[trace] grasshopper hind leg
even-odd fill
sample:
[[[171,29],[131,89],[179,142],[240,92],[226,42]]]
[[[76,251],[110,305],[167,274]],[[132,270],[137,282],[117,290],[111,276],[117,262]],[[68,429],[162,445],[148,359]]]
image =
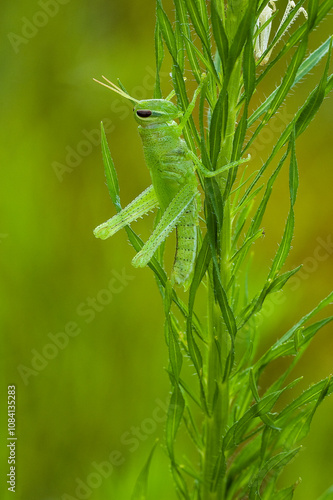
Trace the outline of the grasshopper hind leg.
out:
[[[158,207],[158,201],[153,186],[150,186],[128,205],[114,216],[106,222],[100,225],[94,230],[94,234],[97,238],[104,239],[108,238],[127,225],[153,210],[154,208]]]
[[[164,242],[166,238],[177,225],[182,221],[183,217],[193,202],[196,196],[196,188],[191,185],[185,185],[172,200],[163,214],[153,233],[149,239],[132,261],[133,267],[144,267],[150,261],[158,247]]]
[[[197,245],[197,230],[199,207],[200,200],[198,195],[196,196],[188,207],[186,211],[176,227],[177,243],[175,259],[171,278],[172,282],[184,286],[185,290],[189,287],[192,277],[196,255]]]

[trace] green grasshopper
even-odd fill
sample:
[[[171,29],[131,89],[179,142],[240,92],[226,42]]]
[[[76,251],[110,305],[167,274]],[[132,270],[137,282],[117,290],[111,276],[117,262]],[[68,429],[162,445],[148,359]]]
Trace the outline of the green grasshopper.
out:
[[[183,114],[169,99],[175,94],[171,93],[166,99],[152,99],[138,101],[104,77],[103,78],[107,83],[96,81],[134,103],[134,116],[139,125],[138,129],[143,145],[145,160],[151,174],[152,184],[133,201],[117,214],[94,230],[94,235],[99,238],[106,239],[122,228],[158,207],[161,211],[161,217],[154,231],[148,240],[132,261],[133,267],[144,267],[151,259],[158,248],[172,231],[176,227],[177,243],[176,253],[171,278],[172,283],[181,284],[186,288],[190,285],[197,249],[197,229],[200,207],[200,196],[195,171],[197,167],[206,177],[212,177],[219,174],[248,160],[243,159],[228,164],[218,170],[213,171],[207,170],[181,137],[184,126],[190,117],[194,108],[196,99],[203,85],[205,77],[203,76],[190,104]],[[180,118],[179,125],[175,120]]]

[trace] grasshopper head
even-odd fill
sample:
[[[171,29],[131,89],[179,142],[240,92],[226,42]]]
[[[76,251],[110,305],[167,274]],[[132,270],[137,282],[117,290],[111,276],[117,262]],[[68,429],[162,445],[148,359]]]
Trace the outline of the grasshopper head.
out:
[[[140,101],[136,104],[133,110],[135,119],[141,126],[146,127],[155,124],[170,122],[181,116],[182,112],[171,102],[163,99],[149,99],[151,100]]]
[[[162,123],[170,122],[183,115],[182,112],[171,102],[168,100],[173,94],[172,92],[167,99],[157,99],[143,100],[139,101],[130,96],[127,92],[110,81],[103,76],[104,82],[93,79],[98,83],[106,87],[114,92],[131,101],[134,105],[134,116],[136,120],[141,126],[146,127]]]

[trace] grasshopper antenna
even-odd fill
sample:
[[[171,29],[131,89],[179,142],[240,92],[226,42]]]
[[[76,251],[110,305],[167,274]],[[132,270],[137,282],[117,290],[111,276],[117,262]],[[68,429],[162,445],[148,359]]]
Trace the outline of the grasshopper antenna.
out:
[[[121,89],[116,85],[110,81],[104,76],[101,77],[108,83],[102,82],[94,78],[92,79],[96,82],[120,95],[125,98],[135,103],[138,103],[139,101],[135,99]]]

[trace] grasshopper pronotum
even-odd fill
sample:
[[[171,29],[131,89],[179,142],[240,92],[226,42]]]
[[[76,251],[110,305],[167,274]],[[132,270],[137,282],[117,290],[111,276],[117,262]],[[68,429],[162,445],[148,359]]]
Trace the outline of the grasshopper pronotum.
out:
[[[195,92],[192,100],[184,114],[169,100],[173,93],[166,99],[154,99],[138,101],[104,77],[107,83],[98,82],[134,103],[134,117],[139,125],[138,129],[143,145],[145,160],[151,174],[152,184],[133,201],[116,215],[104,223],[98,226],[94,231],[95,236],[102,239],[106,239],[125,226],[157,207],[161,208],[161,218],[151,236],[137,255],[132,259],[132,264],[136,267],[144,267],[150,260],[157,249],[175,227],[177,235],[177,249],[171,279],[173,283],[182,284],[186,288],[190,285],[197,247],[197,234],[198,216],[200,208],[200,198],[195,171],[197,167],[205,176],[212,177],[249,159],[243,159],[230,163],[219,169],[214,171],[207,170],[181,137],[182,131],[194,108],[196,99],[202,87],[204,80],[204,76]],[[180,118],[179,125],[175,120]]]

